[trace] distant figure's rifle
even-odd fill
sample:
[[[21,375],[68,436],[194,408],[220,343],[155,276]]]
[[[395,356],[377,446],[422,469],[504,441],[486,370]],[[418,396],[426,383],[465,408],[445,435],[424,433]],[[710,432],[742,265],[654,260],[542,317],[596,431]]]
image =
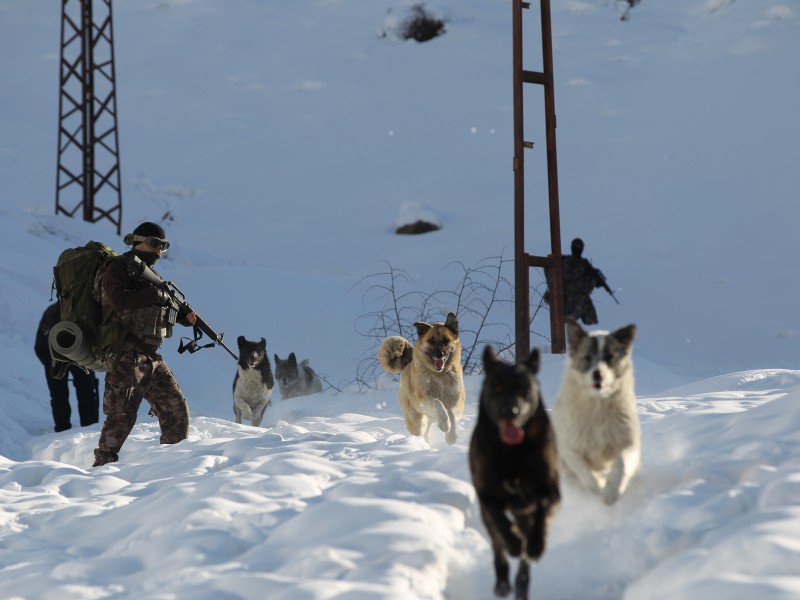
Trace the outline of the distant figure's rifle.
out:
[[[168,294],[170,305],[180,314],[196,313],[196,320],[193,326],[194,339],[185,346],[182,341],[178,350],[179,354],[187,351],[191,354],[201,349],[219,345],[227,351],[237,362],[239,358],[223,341],[224,333],[217,333],[185,300],[185,296],[173,282],[164,280],[137,257],[135,256],[131,274],[153,285]],[[197,343],[201,338],[204,332],[213,342],[201,346]]]
[[[603,273],[599,269],[595,268],[595,270],[597,277],[600,282],[599,286],[606,290],[612,298],[618,305],[620,304],[613,292],[608,285],[606,278]]]

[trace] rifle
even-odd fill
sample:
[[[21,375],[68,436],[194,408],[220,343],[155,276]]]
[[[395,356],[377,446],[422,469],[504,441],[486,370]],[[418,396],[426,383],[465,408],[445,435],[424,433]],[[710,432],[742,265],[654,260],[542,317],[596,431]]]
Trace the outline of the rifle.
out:
[[[185,296],[172,281],[164,281],[156,272],[151,269],[135,255],[130,274],[141,279],[146,282],[151,284],[163,291],[168,295],[171,307],[179,313],[188,314],[195,311],[196,320],[193,326],[194,339],[185,346],[181,340],[178,352],[182,353],[188,350],[190,354],[202,349],[219,345],[227,351],[237,362],[239,358],[223,341],[224,333],[218,333],[185,301]],[[204,332],[213,342],[200,346],[196,344]]]
[[[618,305],[620,304],[613,292],[610,288],[607,283],[606,278],[602,272],[598,269],[593,267],[600,283],[599,287],[601,287],[607,291],[612,298]]]

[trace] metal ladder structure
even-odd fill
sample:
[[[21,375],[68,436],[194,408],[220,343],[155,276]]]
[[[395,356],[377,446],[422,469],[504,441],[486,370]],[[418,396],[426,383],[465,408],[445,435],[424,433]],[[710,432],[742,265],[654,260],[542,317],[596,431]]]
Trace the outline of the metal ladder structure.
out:
[[[550,0],[540,0],[543,67],[543,72],[525,70],[523,64],[523,11],[530,8],[531,2],[512,0],[513,19],[514,161],[515,299],[515,354],[518,361],[529,355],[531,326],[530,311],[530,268],[544,268],[550,291],[550,314],[552,353],[562,353],[566,350],[558,188],[556,144],[556,122],[554,88]],[[529,255],[525,251],[525,200],[524,155],[525,149],[533,149],[533,142],[525,140],[523,123],[523,84],[543,85],[544,93],[551,252],[547,257]]]
[[[62,0],[58,145],[55,213],[73,217],[81,210],[83,220],[94,223],[102,219],[111,220],[120,235],[122,210],[113,35],[111,0]]]

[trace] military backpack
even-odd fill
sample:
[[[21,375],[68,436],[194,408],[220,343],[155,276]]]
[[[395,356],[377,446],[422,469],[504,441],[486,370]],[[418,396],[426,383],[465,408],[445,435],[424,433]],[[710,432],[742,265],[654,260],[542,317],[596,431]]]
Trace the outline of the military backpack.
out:
[[[64,363],[64,372],[67,364],[76,364],[88,370],[105,370],[109,365],[109,360],[118,349],[127,333],[127,326],[119,323],[104,323],[100,304],[94,295],[95,279],[99,269],[110,259],[120,255],[102,242],[90,241],[84,246],[64,250],[60,255],[54,268],[53,285],[60,302],[61,322],[51,330],[50,344],[54,360]],[[81,351],[65,354],[56,352],[56,347],[67,348],[72,346],[82,346]],[[61,345],[53,341],[60,331],[64,341]]]

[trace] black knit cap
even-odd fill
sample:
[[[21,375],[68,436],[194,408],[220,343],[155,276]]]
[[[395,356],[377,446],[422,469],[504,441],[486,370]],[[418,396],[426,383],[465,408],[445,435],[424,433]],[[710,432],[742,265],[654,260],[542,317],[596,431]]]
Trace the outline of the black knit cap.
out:
[[[164,229],[158,224],[151,222],[143,222],[134,229],[133,234],[139,236],[147,237],[148,236],[156,237],[166,241],[166,237]]]
[[[571,251],[573,256],[577,257],[581,257],[582,253],[584,249],[584,244],[583,240],[579,238],[575,238],[571,244]]]

